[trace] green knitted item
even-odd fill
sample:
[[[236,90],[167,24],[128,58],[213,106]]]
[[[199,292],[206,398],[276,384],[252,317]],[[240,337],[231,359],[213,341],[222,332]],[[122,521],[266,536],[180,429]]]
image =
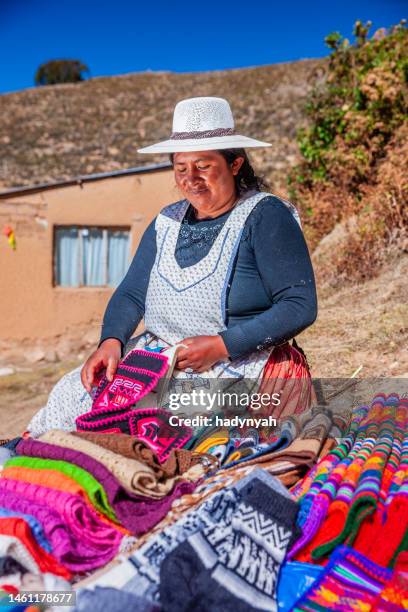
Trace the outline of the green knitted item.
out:
[[[101,484],[87,471],[75,465],[65,461],[60,460],[46,459],[22,456],[11,457],[5,464],[4,467],[22,467],[36,469],[51,469],[62,473],[78,483],[85,491],[95,508],[103,514],[115,522],[119,523],[115,513],[110,505],[105,491]]]

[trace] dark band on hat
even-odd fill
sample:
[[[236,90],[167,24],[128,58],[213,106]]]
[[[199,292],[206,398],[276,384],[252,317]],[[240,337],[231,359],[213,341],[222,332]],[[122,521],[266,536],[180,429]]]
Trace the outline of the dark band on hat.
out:
[[[235,135],[235,131],[234,128],[216,128],[218,129],[203,131],[181,132],[173,132],[170,137],[170,140],[199,139],[215,137]]]

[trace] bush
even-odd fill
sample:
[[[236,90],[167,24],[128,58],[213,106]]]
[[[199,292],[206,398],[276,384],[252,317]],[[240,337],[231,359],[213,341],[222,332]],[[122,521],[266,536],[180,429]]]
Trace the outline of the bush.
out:
[[[408,32],[404,21],[388,30],[380,29],[369,39],[370,21],[366,24],[357,21],[353,32],[355,39],[353,44],[336,32],[326,37],[325,42],[332,49],[325,76],[315,87],[308,101],[306,109],[309,125],[298,132],[298,142],[303,161],[293,169],[289,177],[290,196],[299,204],[305,219],[305,230],[313,248],[336,224],[349,216],[362,213],[367,197],[367,187],[376,183],[379,165],[389,150],[388,145],[408,117]],[[374,232],[381,233],[380,229],[381,224],[374,223]],[[377,239],[371,235],[370,240],[374,245]]]
[[[35,83],[37,86],[79,82],[84,80],[84,73],[89,73],[89,68],[79,60],[53,60],[43,64],[37,69],[35,77]]]

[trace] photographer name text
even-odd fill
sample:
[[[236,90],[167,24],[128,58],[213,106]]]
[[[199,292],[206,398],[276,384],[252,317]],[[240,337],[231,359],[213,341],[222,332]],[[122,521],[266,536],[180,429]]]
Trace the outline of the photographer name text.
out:
[[[262,418],[246,417],[234,416],[229,418],[223,417],[217,415],[211,416],[197,415],[193,417],[180,417],[172,414],[169,419],[170,426],[205,427],[210,427],[214,426],[219,427],[253,427],[257,428],[262,427],[277,427],[277,420],[270,416]]]

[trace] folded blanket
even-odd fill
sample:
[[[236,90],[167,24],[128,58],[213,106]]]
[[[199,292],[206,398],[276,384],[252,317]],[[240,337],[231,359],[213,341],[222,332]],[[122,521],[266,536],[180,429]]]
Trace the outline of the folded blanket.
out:
[[[81,487],[77,482],[64,474],[58,471],[50,469],[39,469],[31,467],[15,466],[6,466],[2,473],[2,478],[7,478],[13,480],[17,480],[42,486],[48,488],[78,496],[83,499],[91,515],[96,517],[100,522],[129,536],[129,533],[123,527],[112,521],[102,513],[96,509],[88,495],[86,490]]]
[[[165,462],[161,463],[152,449],[144,442],[137,437],[126,434],[85,432],[78,432],[71,432],[74,435],[94,443],[125,457],[132,459],[136,459],[152,468],[159,480],[168,478],[183,474],[193,467],[198,464],[206,465],[209,461],[215,467],[216,463],[211,455],[183,449],[177,449],[173,450],[168,458]]]
[[[125,458],[86,440],[62,431],[52,430],[42,435],[39,440],[83,452],[96,459],[112,472],[126,490],[155,499],[160,499],[169,494],[179,479],[196,481],[205,474],[203,469],[197,465],[191,468],[181,477],[170,478],[163,482],[159,481],[153,469],[137,460]]]

